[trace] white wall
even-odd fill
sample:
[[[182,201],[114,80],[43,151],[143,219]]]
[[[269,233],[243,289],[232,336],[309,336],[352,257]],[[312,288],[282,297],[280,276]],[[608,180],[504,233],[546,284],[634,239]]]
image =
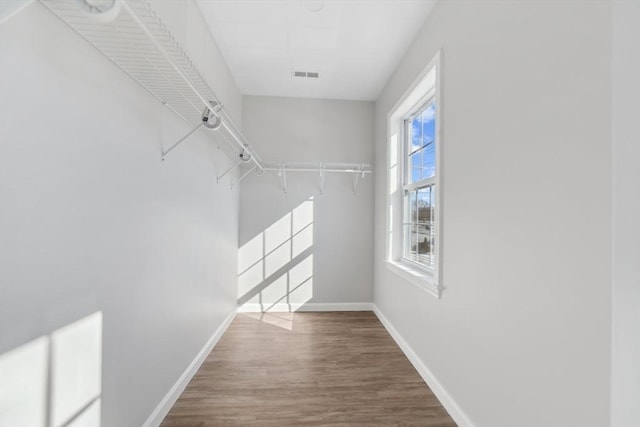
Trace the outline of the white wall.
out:
[[[351,175],[326,174],[324,195],[319,193],[319,174],[297,174],[292,172],[287,175],[288,191],[284,192],[281,179],[275,174],[248,177],[242,184],[240,200],[240,246],[246,246],[267,229],[267,240],[276,230],[272,225],[282,219],[286,222],[288,213],[298,214],[302,209],[294,209],[313,196],[313,202],[307,202],[307,206],[313,210],[313,240],[309,249],[300,256],[292,260],[286,253],[279,263],[273,256],[265,258],[267,270],[273,263],[284,268],[268,277],[270,271],[260,272],[248,281],[241,274],[239,294],[242,303],[259,303],[261,297],[266,309],[276,302],[286,303],[286,299],[280,300],[288,290],[282,281],[272,281],[311,255],[313,259],[312,293],[308,289],[291,303],[347,303],[372,301],[373,195],[373,181],[370,175],[360,182],[355,196],[352,190],[353,179]],[[365,102],[244,96],[243,101],[243,121],[245,134],[266,162],[296,161],[355,162],[373,163],[373,103]]]
[[[613,241],[613,329],[611,425],[615,427],[627,427],[640,425],[640,229],[639,221],[640,215],[640,125],[637,117],[640,110],[640,83],[638,79],[640,72],[640,3],[636,0],[626,0],[613,2],[613,94],[614,192],[613,215],[614,228]]]
[[[443,205],[444,235],[442,283],[445,288],[441,301],[433,298],[387,269],[384,262],[385,225],[385,173],[376,174],[375,302],[474,425],[492,427],[525,426],[606,426],[609,422],[609,378],[611,326],[610,247],[611,133],[610,118],[611,4],[606,1],[546,1],[439,1],[377,101],[375,117],[376,169],[382,171],[386,161],[385,121],[389,110],[438,50],[443,48],[444,158]]]
[[[50,13],[37,1],[0,26],[0,313],[0,360],[12,350],[41,336],[50,337],[60,328],[97,311],[102,312],[101,371],[102,427],[141,425],[235,306],[238,192],[215,183],[215,176],[230,163],[203,132],[194,136],[160,163],[160,152],[187,132],[187,126]],[[201,52],[196,61],[233,115],[239,120],[241,98],[192,2],[157,2],[161,14],[190,52]]]

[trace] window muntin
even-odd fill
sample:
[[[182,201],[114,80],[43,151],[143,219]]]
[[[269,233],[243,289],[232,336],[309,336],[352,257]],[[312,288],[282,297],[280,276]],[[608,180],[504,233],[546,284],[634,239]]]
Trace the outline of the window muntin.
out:
[[[435,218],[436,156],[436,106],[435,97],[431,96],[426,103],[421,104],[404,122],[404,145],[405,169],[403,191],[403,245],[402,259],[432,271],[435,267],[435,231],[436,227]]]

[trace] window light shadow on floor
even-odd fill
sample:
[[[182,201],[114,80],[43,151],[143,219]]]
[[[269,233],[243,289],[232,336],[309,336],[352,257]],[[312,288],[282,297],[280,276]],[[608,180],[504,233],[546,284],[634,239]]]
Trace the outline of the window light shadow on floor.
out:
[[[244,316],[275,326],[291,331],[293,330],[293,312],[248,312],[243,314]]]
[[[49,335],[41,337],[10,351],[0,355],[0,426],[59,427],[100,427],[101,421],[102,338],[102,312],[96,312],[73,323],[58,329]]]
[[[238,254],[238,304],[241,311],[267,313],[296,311],[313,297],[313,246],[314,200],[310,197],[259,233],[240,248]],[[282,320],[288,316],[264,315],[259,319],[281,326],[288,323]]]

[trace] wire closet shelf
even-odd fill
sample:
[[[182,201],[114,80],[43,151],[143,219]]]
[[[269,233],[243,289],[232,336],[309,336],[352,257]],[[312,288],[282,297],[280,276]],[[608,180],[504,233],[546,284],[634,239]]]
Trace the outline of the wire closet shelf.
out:
[[[354,178],[354,193],[361,178],[372,172],[369,163],[293,163],[289,162],[264,163],[254,148],[249,144],[239,128],[235,124],[221,102],[187,54],[171,34],[147,0],[39,0],[53,13],[131,78],[143,87],[169,109],[191,126],[191,130],[162,153],[162,160],[170,152],[202,127],[219,131],[224,140],[234,147],[238,155],[232,165],[217,177],[218,181],[231,172],[245,165],[249,165],[236,179],[232,179],[231,188],[252,173],[277,172],[283,177],[285,190],[287,172],[319,172],[321,193],[324,189],[324,173],[352,173]]]
[[[191,131],[162,153],[163,160],[166,155],[200,128],[218,129],[225,140],[230,143],[247,162],[252,162],[255,168],[262,169],[262,160],[248,143],[200,72],[166,27],[146,0],[121,0],[101,1],[101,7],[85,0],[40,0],[46,7],[124,72],[192,127]]]

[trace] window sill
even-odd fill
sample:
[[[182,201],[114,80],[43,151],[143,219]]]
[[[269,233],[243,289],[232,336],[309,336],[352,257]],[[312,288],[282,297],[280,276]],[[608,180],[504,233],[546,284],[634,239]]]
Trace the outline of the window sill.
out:
[[[433,275],[426,272],[424,272],[398,261],[387,260],[386,263],[388,269],[432,296],[438,299],[441,297],[441,290],[438,284],[434,280]]]

